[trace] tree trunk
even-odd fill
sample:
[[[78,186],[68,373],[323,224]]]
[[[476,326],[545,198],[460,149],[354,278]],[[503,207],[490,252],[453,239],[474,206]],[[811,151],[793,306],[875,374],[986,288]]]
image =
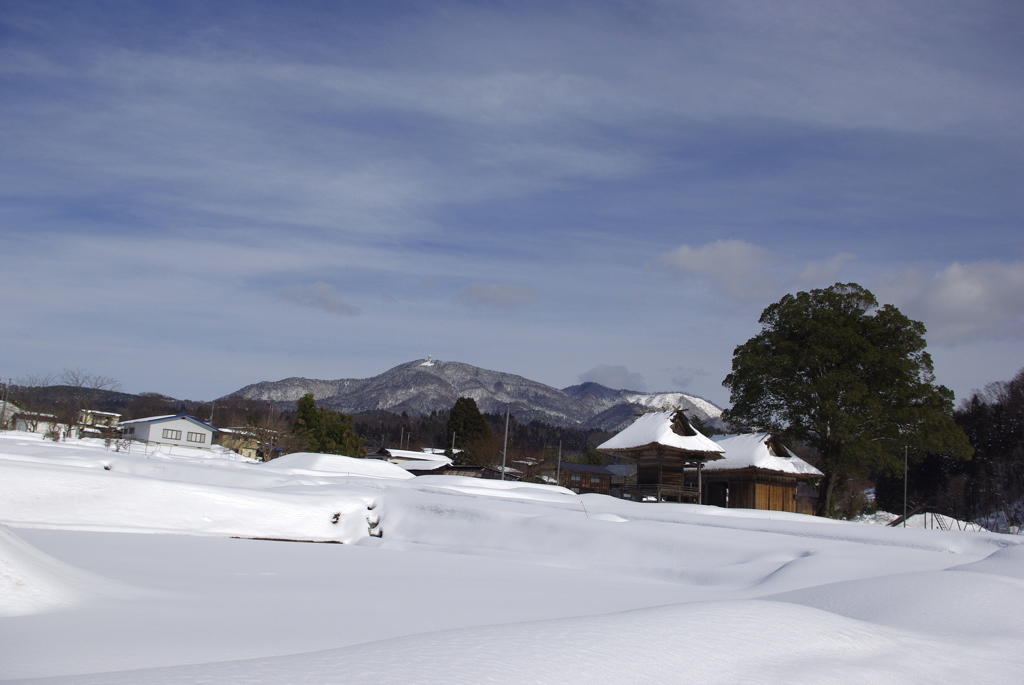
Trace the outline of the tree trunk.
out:
[[[819,494],[816,515],[824,517],[831,517],[831,504],[832,496],[837,476],[836,472],[829,472],[819,487]]]

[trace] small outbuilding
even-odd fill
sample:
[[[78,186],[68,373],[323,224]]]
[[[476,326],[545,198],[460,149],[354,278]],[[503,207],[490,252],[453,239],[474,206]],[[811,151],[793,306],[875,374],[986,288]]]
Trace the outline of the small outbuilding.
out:
[[[63,435],[65,426],[59,422],[58,418],[54,414],[31,412],[19,412],[13,414],[10,421],[11,427],[17,431],[36,433],[47,435]]]
[[[207,449],[213,444],[213,437],[218,429],[191,416],[179,414],[143,418],[120,422],[120,429],[122,438],[153,444],[173,445]]]
[[[105,438],[118,436],[118,425],[121,414],[82,408],[79,412],[78,421],[78,437],[100,437]]]
[[[597,447],[597,451],[631,460],[637,464],[635,487],[623,489],[623,497],[643,501],[701,501],[702,471],[705,464],[723,458],[724,449],[707,437],[695,430],[681,410],[644,414],[622,431]],[[693,477],[688,479],[686,469],[693,469]]]
[[[506,466],[503,479],[502,474],[501,467],[495,467],[476,465],[461,465],[451,464],[442,469],[435,470],[432,474],[443,475],[449,475],[480,478],[491,480],[499,480],[516,481],[520,480],[522,476],[521,472]]]
[[[563,461],[559,462],[545,461],[540,466],[540,472],[545,478],[545,482],[562,486],[569,489],[578,494],[590,493],[603,494],[610,494],[611,480],[614,474],[602,466]]]
[[[263,458],[260,442],[251,428],[244,426],[239,427],[225,427],[219,428],[213,437],[214,443],[227,448],[247,458],[263,461],[270,461]],[[277,456],[272,454],[270,458]]]
[[[448,457],[440,450],[433,449],[421,451],[404,450],[391,448],[382,448],[376,452],[367,455],[367,458],[381,459],[397,465],[403,468],[414,475],[428,475],[443,474],[452,463],[452,459]]]
[[[765,433],[717,436],[712,439],[725,450],[723,459],[708,464],[704,471],[705,487],[702,503],[721,507],[772,510],[814,514],[814,500],[806,493],[814,493],[809,484],[823,477],[822,472],[798,457],[775,436]]]

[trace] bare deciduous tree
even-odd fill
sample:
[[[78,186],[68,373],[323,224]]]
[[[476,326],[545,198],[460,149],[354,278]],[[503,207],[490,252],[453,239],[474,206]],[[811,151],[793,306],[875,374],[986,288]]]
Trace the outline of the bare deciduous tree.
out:
[[[120,389],[120,383],[115,379],[106,375],[91,374],[82,369],[77,368],[73,369],[65,368],[58,378],[58,385],[64,386],[65,390],[56,403],[55,412],[58,423],[63,426],[64,438],[72,434],[79,422],[81,410],[90,408],[102,391],[116,391]],[[56,440],[61,438],[60,431],[55,431],[51,437]]]

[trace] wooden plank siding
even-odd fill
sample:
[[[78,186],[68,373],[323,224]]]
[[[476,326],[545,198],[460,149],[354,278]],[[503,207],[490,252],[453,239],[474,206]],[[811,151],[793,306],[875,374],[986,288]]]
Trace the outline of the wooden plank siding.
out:
[[[756,483],[755,504],[754,508],[759,509],[792,512],[796,512],[795,483],[791,486],[768,483]]]
[[[797,512],[797,479],[788,476],[752,469],[744,469],[733,471],[711,471],[704,474],[705,479],[703,503],[711,505],[725,507]],[[688,473],[688,479],[694,478],[696,474]]]

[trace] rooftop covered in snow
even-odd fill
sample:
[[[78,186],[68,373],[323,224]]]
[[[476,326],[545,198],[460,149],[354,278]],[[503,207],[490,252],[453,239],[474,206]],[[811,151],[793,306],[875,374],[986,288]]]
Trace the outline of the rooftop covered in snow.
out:
[[[411,461],[436,462],[452,463],[452,459],[444,455],[443,451],[437,452],[429,452],[406,450],[391,448],[384,448],[370,456],[376,458],[381,458],[396,463]]]
[[[714,471],[753,468],[799,476],[817,478],[823,476],[822,472],[798,457],[775,437],[767,433],[714,436],[713,440],[726,451],[723,459],[705,465],[705,470]]]
[[[621,456],[636,458],[642,455],[691,457],[695,460],[703,461],[721,459],[724,448],[694,429],[681,411],[650,412],[641,416],[632,424],[596,448],[600,451]]]

